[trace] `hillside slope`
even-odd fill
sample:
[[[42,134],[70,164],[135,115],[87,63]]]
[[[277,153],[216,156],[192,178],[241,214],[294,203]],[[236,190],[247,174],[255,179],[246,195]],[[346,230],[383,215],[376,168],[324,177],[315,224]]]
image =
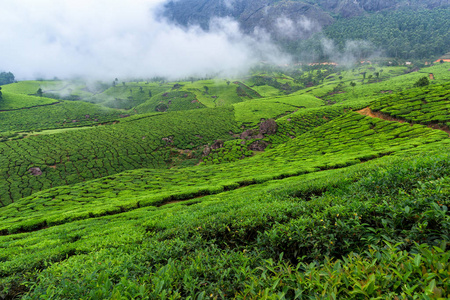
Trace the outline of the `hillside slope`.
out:
[[[206,108],[136,115],[121,119],[114,124],[73,130],[43,131],[37,136],[0,142],[0,200],[5,202],[0,209],[0,298],[16,299],[292,299],[449,298],[450,242],[450,139],[449,134],[450,76],[449,65],[445,63],[410,73],[406,67],[390,67],[381,72],[379,66],[360,66],[355,69],[331,73],[319,67],[294,76],[282,75],[269,79],[250,77],[232,84],[222,79],[216,88],[205,80],[163,84],[204,99]],[[286,95],[283,88],[275,90],[275,86],[300,82],[303,76],[315,80],[318,84]],[[148,107],[169,100],[157,93],[148,98]],[[436,77],[425,86],[412,87],[430,72]],[[251,151],[250,145],[268,143],[264,150]],[[258,91],[269,91],[272,97],[262,99]],[[361,75],[364,71],[381,74],[369,78]],[[236,93],[240,86],[249,97],[241,97]],[[107,93],[128,92],[110,88]],[[96,95],[100,103],[108,96]],[[215,95],[227,99],[219,104]],[[171,98],[175,110],[178,100]]]

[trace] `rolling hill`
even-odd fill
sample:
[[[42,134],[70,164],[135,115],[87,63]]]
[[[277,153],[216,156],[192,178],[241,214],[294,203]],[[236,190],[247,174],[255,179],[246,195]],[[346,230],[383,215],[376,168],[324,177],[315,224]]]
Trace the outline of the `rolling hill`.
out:
[[[79,82],[52,82],[57,88],[44,90],[43,98],[33,94],[41,82],[23,82],[1,86],[7,95],[0,125],[0,221],[0,299],[326,299],[411,298],[436,299],[449,297],[450,195],[450,63],[438,64],[411,72],[405,66],[391,67],[361,64],[350,70],[318,65],[282,74],[265,70],[244,78],[198,79],[170,82],[127,82],[94,90]],[[425,86],[415,86],[420,79],[432,73],[434,78]],[[77,124],[66,120],[82,118],[84,113],[91,116]],[[70,88],[69,94],[55,93]],[[39,113],[43,120],[31,120]]]

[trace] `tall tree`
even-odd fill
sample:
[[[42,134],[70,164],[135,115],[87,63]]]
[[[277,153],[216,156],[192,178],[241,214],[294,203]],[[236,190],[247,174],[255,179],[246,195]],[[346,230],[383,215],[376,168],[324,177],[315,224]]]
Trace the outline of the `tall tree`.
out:
[[[16,82],[15,81],[15,76],[10,72],[1,72],[0,75],[0,85],[8,84]]]

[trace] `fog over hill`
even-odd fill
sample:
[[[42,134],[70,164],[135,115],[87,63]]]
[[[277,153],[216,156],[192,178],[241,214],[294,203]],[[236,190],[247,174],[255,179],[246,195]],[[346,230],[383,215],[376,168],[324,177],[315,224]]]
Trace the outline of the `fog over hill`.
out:
[[[287,60],[271,42],[268,36],[263,32],[249,36],[240,31],[238,22],[230,18],[218,18],[210,20],[209,32],[197,26],[181,27],[173,24],[160,17],[156,17],[166,0],[133,0],[126,3],[102,0],[96,1],[67,1],[47,0],[43,1],[19,0],[2,4],[3,16],[0,20],[0,25],[3,29],[0,33],[1,50],[0,55],[0,70],[12,71],[18,79],[41,77],[45,78],[79,76],[98,78],[111,77],[147,77],[160,75],[174,78],[193,75],[202,75],[210,73],[235,73],[244,72],[254,63],[261,60],[284,64]]]
[[[12,71],[18,80],[38,78],[65,78],[79,76],[95,79],[167,77],[173,79],[195,76],[216,75],[230,76],[245,73],[256,63],[263,61],[280,65],[297,60],[331,59],[340,63],[351,63],[362,58],[383,54],[405,58],[438,55],[448,52],[449,23],[446,19],[449,12],[438,14],[441,20],[435,21],[436,15],[419,18],[420,24],[415,24],[415,14],[408,13],[396,22],[389,22],[396,17],[386,16],[381,20],[368,20],[363,28],[373,28],[371,32],[359,31],[354,35],[353,25],[346,26],[341,20],[353,20],[355,16],[374,15],[369,13],[405,9],[409,11],[449,7],[450,0],[405,1],[401,0],[374,1],[366,0],[311,0],[305,1],[245,0],[134,0],[123,3],[100,0],[96,1],[18,0],[6,2],[2,6],[3,16],[0,20],[0,25],[3,29],[0,33],[0,71]],[[334,41],[336,34],[316,35],[323,30],[333,27],[341,40]],[[305,46],[300,42],[312,36],[315,42]],[[410,37],[417,28],[422,28],[421,32]],[[400,28],[405,21],[409,24]],[[387,28],[384,23],[392,23]]]
[[[175,22],[186,26],[194,24],[198,24],[207,30],[211,18],[220,17],[230,17],[237,20],[245,32],[252,32],[257,28],[266,30],[277,38],[284,38],[287,34],[292,38],[302,38],[309,37],[312,33],[320,31],[322,27],[332,24],[336,18],[349,18],[364,15],[368,13],[402,9],[431,9],[450,6],[450,0],[416,0],[410,1],[398,0],[281,0],[171,0],[165,5],[164,16]]]

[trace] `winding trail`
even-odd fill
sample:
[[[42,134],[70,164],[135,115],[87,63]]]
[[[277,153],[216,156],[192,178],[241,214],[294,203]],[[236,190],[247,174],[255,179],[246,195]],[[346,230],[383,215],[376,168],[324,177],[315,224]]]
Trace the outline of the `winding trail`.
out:
[[[416,123],[410,123],[403,119],[397,118],[396,118],[385,113],[384,113],[377,111],[373,111],[369,106],[365,108],[357,111],[359,114],[375,118],[377,118],[388,121],[393,121],[401,123],[407,123],[411,124],[411,126]],[[426,126],[432,129],[439,130],[443,131],[450,135],[450,128],[447,126],[441,126],[437,124],[420,124]]]

